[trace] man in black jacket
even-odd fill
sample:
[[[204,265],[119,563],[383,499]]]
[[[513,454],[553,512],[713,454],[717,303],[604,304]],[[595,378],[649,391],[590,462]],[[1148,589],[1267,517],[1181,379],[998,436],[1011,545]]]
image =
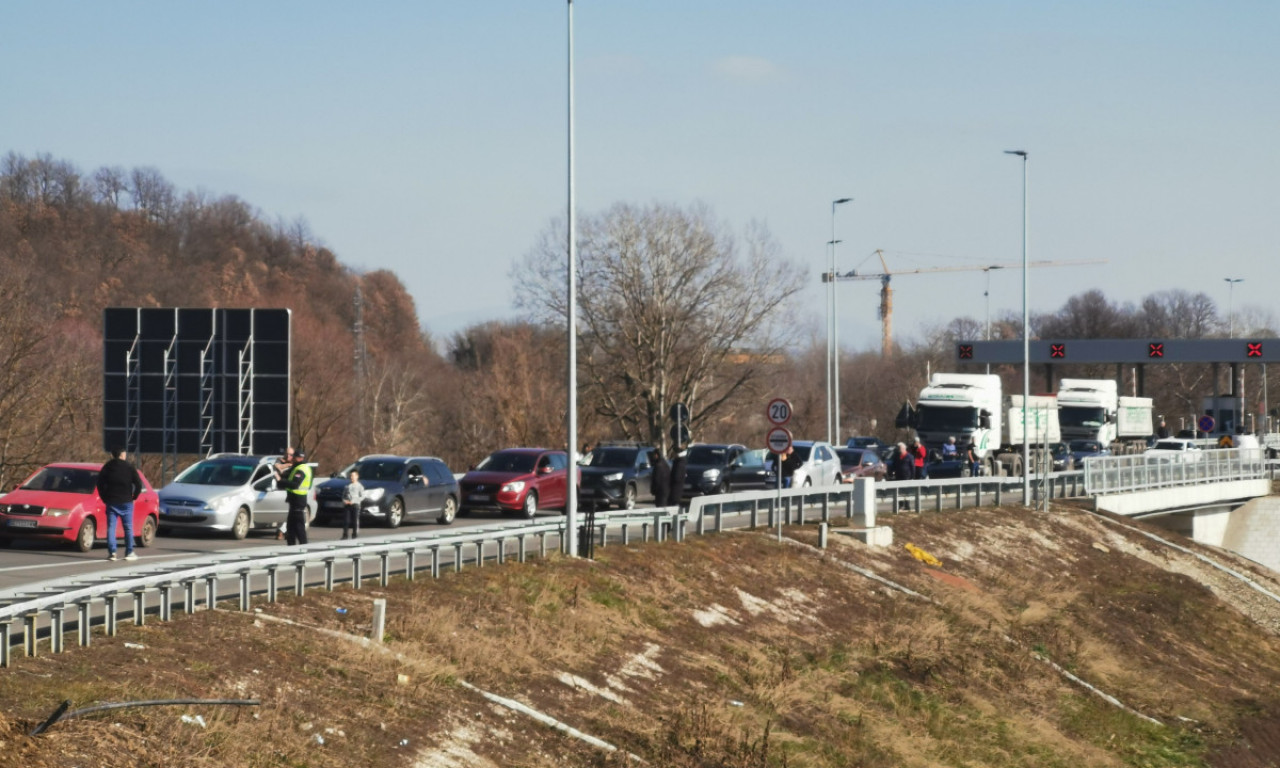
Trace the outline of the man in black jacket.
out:
[[[112,458],[104,464],[98,474],[97,491],[106,507],[108,561],[117,561],[117,541],[116,537],[117,517],[122,521],[126,552],[124,559],[130,561],[138,559],[134,551],[133,514],[134,502],[144,489],[137,471],[126,459],[125,449],[112,450]]]
[[[661,508],[668,505],[668,493],[670,486],[671,468],[661,453],[660,449],[655,448],[650,451],[650,460],[652,469],[651,478],[651,486],[654,498],[654,507]]]

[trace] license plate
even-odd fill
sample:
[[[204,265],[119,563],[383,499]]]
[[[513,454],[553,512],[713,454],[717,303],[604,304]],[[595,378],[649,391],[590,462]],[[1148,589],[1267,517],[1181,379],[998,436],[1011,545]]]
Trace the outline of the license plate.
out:
[[[37,527],[37,521],[33,520],[8,520],[7,526],[13,528],[33,528]]]
[[[344,505],[342,501],[338,500],[327,500],[322,503],[322,507],[329,508],[342,508]]]
[[[169,508],[166,514],[170,517],[188,517],[192,516],[192,512],[190,509],[180,508]]]
[[[486,502],[490,500],[490,496],[486,494],[472,494],[469,496],[469,500],[475,502]]]

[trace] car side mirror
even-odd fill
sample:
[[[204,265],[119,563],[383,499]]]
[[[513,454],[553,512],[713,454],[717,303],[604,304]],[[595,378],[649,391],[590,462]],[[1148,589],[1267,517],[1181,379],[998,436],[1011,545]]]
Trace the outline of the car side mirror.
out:
[[[539,474],[550,474],[552,471],[552,467],[548,466],[544,466],[538,469]]]

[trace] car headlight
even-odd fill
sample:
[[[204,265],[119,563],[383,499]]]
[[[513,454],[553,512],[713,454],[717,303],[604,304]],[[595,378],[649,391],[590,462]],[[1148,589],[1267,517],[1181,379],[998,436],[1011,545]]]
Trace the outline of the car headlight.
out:
[[[6,504],[0,504],[0,513],[7,514],[10,510],[10,505]]]
[[[523,490],[526,484],[524,481],[513,481],[515,482],[508,483],[502,486],[501,490],[504,492],[510,492],[517,493]]]
[[[52,517],[60,517],[69,515],[72,511],[68,509],[50,508],[46,508],[45,515]]]
[[[385,495],[385,488],[378,487],[380,488],[367,489],[364,493],[364,501],[378,501]]]
[[[602,480],[606,482],[614,482],[622,480],[623,476],[623,472],[615,472],[603,476]]]
[[[719,469],[712,468],[704,471],[703,473],[703,477],[709,479],[714,479],[719,477],[720,473]]]

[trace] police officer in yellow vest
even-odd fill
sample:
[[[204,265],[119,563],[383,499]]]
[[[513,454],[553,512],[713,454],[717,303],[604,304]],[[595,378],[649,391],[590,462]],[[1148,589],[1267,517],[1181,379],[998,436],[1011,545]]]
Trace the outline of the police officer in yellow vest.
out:
[[[286,540],[288,545],[300,544],[304,545],[308,543],[307,537],[308,497],[312,485],[313,475],[312,469],[306,461],[305,451],[297,450],[293,456],[293,462],[281,485],[287,491],[288,505],[288,513],[286,523]]]

